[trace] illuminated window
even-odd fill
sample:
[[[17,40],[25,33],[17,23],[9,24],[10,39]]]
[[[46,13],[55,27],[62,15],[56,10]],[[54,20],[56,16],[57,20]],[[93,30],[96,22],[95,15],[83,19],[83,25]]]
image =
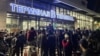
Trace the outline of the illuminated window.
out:
[[[11,24],[11,18],[7,18],[6,20],[6,24]]]
[[[74,12],[73,11],[73,16],[76,17],[76,13]]]
[[[64,9],[64,15],[67,15],[67,11],[68,10]]]
[[[56,12],[58,15],[59,11],[59,7],[56,7]]]
[[[80,16],[79,18],[79,13],[76,12],[76,16],[79,20]]]
[[[42,21],[40,21],[40,26],[46,26],[46,22]]]
[[[26,30],[28,26],[27,24],[29,23],[27,21],[23,21],[23,30]]]
[[[49,26],[50,22],[46,22],[46,26]]]
[[[31,27],[35,27],[36,25],[34,20],[32,20],[30,24]]]
[[[63,8],[60,8],[60,14],[65,14],[63,12]]]
[[[72,15],[73,17],[73,12],[72,11],[69,12],[71,17]]]
[[[93,19],[90,19],[90,22],[93,22]]]
[[[18,25],[19,23],[18,19],[12,19],[12,24],[14,24]]]
[[[70,11],[68,10],[67,9],[67,14],[70,15]]]
[[[86,20],[85,16],[83,14],[82,19],[82,20]]]

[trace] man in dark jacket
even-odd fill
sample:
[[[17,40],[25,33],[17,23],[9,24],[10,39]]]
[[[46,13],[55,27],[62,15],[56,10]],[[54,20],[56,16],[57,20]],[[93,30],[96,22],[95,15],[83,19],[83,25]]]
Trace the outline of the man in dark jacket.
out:
[[[4,36],[4,32],[0,32],[0,56],[5,56],[6,51],[8,51],[8,46],[6,42],[5,42],[3,38]]]
[[[52,24],[49,24],[48,28],[47,26],[47,31],[50,35],[51,34],[54,32],[54,28]]]
[[[62,41],[64,38],[62,31],[60,31],[58,38],[58,43],[57,41],[58,45],[57,48],[58,46],[58,56],[62,56],[62,49],[63,49],[62,45]]]
[[[73,51],[76,52],[79,48],[78,41],[79,43],[78,39],[78,35],[75,30],[73,33],[72,39]]]
[[[79,27],[76,31],[77,31],[79,41],[82,37],[82,33]]]
[[[88,43],[88,42],[84,37],[80,42],[80,47],[82,51],[82,55],[80,56],[95,56],[93,50],[89,48]]]
[[[56,56],[55,53],[56,41],[56,39],[53,33],[51,34],[49,34],[48,37],[48,41],[49,51],[49,55],[52,56]]]
[[[17,39],[16,44],[14,48],[14,50],[12,56],[16,56],[15,55],[16,52],[17,56],[20,56],[20,52],[21,52],[21,56],[23,56],[23,54],[24,44],[26,43],[26,39],[24,33],[23,35],[23,31],[21,31],[18,36]]]
[[[40,56],[44,55],[42,56],[48,56],[48,41],[46,33],[46,32],[43,28],[42,32],[41,41],[41,49],[42,55]]]

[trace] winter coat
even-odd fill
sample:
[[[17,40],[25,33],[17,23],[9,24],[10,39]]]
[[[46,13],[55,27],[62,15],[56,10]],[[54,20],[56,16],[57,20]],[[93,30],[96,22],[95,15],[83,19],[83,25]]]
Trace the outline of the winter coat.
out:
[[[16,46],[18,47],[25,44],[26,43],[26,39],[24,35],[21,35],[17,37]]]
[[[2,39],[0,39],[0,52],[3,53],[7,52],[8,50],[8,46],[6,42]]]

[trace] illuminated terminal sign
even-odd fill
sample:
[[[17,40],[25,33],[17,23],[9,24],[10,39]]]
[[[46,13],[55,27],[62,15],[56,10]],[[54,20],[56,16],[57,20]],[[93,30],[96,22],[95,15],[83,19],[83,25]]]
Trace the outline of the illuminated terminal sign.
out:
[[[29,7],[25,6],[12,3],[10,3],[11,9],[12,12],[23,13],[25,13],[33,15],[41,16],[46,17],[55,18],[67,20],[74,21],[73,17],[66,15],[60,14],[56,14],[56,12],[54,10],[48,11],[40,9],[34,8]]]

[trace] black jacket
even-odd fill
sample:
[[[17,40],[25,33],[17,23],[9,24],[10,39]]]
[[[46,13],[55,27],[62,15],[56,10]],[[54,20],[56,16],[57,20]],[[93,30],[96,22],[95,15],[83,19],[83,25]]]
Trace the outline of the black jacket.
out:
[[[82,55],[80,56],[96,56],[94,52],[92,51],[94,50],[88,49],[87,48],[86,52],[82,53]]]
[[[16,46],[20,46],[25,44],[26,43],[26,39],[24,35],[21,35],[17,37]]]
[[[0,39],[0,52],[5,53],[7,50],[8,52],[8,46],[6,42],[2,39]]]
[[[41,43],[42,41],[41,48],[46,49],[48,48],[48,41],[47,36],[43,36],[42,39]]]
[[[48,44],[49,48],[55,48],[56,46],[56,39],[54,35],[52,34],[50,35],[48,35]]]

